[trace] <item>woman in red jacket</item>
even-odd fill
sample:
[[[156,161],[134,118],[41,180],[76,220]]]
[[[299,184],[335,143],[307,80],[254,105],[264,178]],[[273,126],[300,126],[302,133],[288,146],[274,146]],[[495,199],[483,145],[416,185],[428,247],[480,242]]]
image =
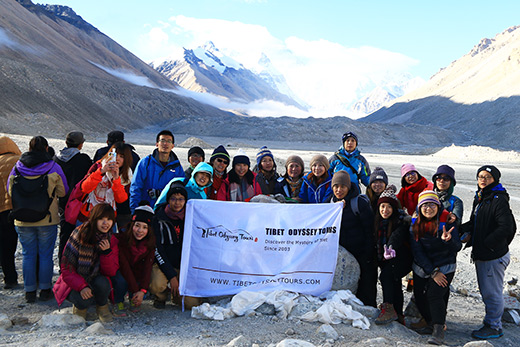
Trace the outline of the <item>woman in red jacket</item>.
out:
[[[419,194],[425,190],[433,190],[433,183],[428,181],[427,179],[421,176],[413,164],[407,163],[402,165],[401,170],[401,177],[402,175],[401,183],[402,187],[398,193],[397,197],[400,202],[402,207],[409,215],[413,215],[416,209],[418,200]]]
[[[112,315],[108,307],[108,299],[111,289],[108,277],[114,276],[118,268],[118,254],[117,247],[112,247],[110,241],[112,228],[115,222],[115,215],[111,206],[107,204],[98,204],[92,210],[88,221],[73,231],[64,249],[61,264],[61,274],[53,288],[58,305],[62,304],[66,299],[73,303],[73,313],[86,319],[87,310],[90,305],[96,303],[99,319],[103,322],[112,322]]]
[[[131,166],[132,162],[132,157],[130,149],[122,142],[116,142],[110,149],[104,157],[92,165],[87,174],[87,176],[81,184],[81,189],[83,193],[87,195],[85,202],[81,208],[78,218],[79,222],[84,222],[88,219],[91,209],[99,203],[105,203],[110,205],[116,212],[116,203],[122,203],[128,199],[128,191],[132,176]]]
[[[128,291],[130,305],[130,309],[133,313],[139,311],[143,299],[149,288],[153,263],[155,255],[155,235],[152,229],[153,209],[148,205],[136,207],[131,223],[119,233],[112,236],[113,243],[118,244],[119,252],[119,270],[111,280],[114,288],[114,299],[115,303],[114,314],[121,317],[126,315],[124,301],[124,297]]]
[[[233,201],[248,202],[255,196],[263,193],[259,184],[256,180],[256,174],[250,170],[250,160],[243,150],[239,149],[238,153],[233,158],[232,169],[228,174],[227,178],[223,180],[221,185],[217,194],[217,200],[226,201]]]

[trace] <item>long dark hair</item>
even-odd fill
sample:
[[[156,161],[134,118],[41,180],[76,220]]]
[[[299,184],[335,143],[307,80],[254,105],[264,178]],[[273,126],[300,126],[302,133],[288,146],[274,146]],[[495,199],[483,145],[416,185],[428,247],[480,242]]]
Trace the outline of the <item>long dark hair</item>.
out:
[[[418,214],[417,218],[415,222],[412,226],[412,230],[416,241],[424,236],[426,233],[435,234],[439,227],[439,218],[442,212],[441,206],[437,205],[437,214],[433,218],[428,221],[422,213],[420,205],[418,209]]]
[[[117,154],[121,155],[124,159],[123,166],[120,168],[119,173],[123,181],[128,182],[129,180],[128,173],[133,161],[132,154],[129,146],[122,142],[115,142],[110,148],[107,153],[103,156],[101,160],[108,159],[113,148],[115,148]]]
[[[392,233],[394,228],[398,226],[399,220],[399,211],[394,206],[390,206],[392,207],[392,214],[388,219],[389,223],[386,232],[387,239],[391,234]],[[380,204],[376,205],[374,224],[375,226],[374,230],[376,239],[377,241],[378,235],[378,230],[380,229],[383,219],[380,212],[379,211]]]
[[[122,241],[122,245],[133,246],[136,244],[136,240],[133,234],[133,228],[136,222],[137,221],[132,221],[125,226],[124,235],[120,240]],[[152,225],[144,222],[141,222],[148,225],[148,232],[146,236],[140,241],[145,243],[148,250],[152,249],[156,247],[156,243],[155,234],[153,230]]]
[[[234,167],[232,170],[228,172],[229,180],[230,183],[240,183],[240,178],[234,169]],[[253,185],[254,181],[254,175],[250,169],[249,167],[248,170],[244,176],[244,178],[247,182],[249,185]]]
[[[114,225],[116,222],[115,213],[113,209],[109,204],[102,203],[95,206],[90,212],[89,219],[81,226],[79,239],[83,243],[94,245],[96,244],[96,233],[99,232],[97,228],[97,221],[105,217],[113,221]]]

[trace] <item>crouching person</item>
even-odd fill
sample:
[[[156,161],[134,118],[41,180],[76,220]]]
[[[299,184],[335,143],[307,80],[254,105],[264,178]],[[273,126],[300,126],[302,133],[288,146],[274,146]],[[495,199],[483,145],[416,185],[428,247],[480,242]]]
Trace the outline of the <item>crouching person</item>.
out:
[[[202,303],[199,298],[185,296],[181,298],[179,292],[179,273],[182,250],[186,201],[188,195],[186,189],[181,181],[174,181],[170,186],[166,198],[167,203],[162,205],[156,206],[156,213],[153,220],[153,228],[156,238],[156,264],[153,265],[150,292],[155,296],[154,307],[160,309],[164,308],[169,293],[171,293],[172,302],[181,306],[184,299],[184,308],[189,309]]]
[[[114,315],[121,317],[126,316],[124,301],[125,296],[128,291],[129,299],[130,311],[135,313],[139,311],[145,295],[148,292],[152,268],[155,256],[155,236],[151,227],[154,214],[152,209],[145,200],[146,205],[140,206],[136,208],[132,217],[132,221],[119,233],[112,236],[114,243],[118,245],[119,253],[119,270],[114,277],[111,278],[114,289],[114,300],[115,304]]]
[[[117,248],[112,250],[110,241],[112,228],[115,222],[115,213],[111,206],[103,203],[97,205],[91,210],[88,221],[75,229],[72,233],[63,251],[61,266],[61,274],[53,289],[58,305],[62,304],[66,299],[73,303],[73,313],[86,318],[88,307],[95,304],[97,313],[101,322],[111,322],[113,318],[108,306],[108,298],[112,287],[108,278],[114,276],[118,267],[118,255]]]

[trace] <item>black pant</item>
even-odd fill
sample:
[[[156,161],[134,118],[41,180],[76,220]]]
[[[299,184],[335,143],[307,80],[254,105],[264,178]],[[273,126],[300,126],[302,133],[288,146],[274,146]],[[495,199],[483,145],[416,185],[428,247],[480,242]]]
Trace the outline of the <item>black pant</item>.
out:
[[[413,276],[414,284],[414,293],[416,306],[423,317],[428,323],[444,325],[446,320],[447,309],[450,290],[450,285],[454,277],[454,273],[445,274],[448,284],[446,287],[440,287],[432,278],[422,278],[418,276],[414,272]]]
[[[15,266],[15,260],[14,256],[16,251],[18,240],[18,235],[14,226],[14,221],[9,221],[8,217],[11,210],[0,212],[0,259],[2,268],[4,275],[4,282],[12,284],[17,283],[17,279],[18,277]]]
[[[108,302],[108,297],[110,293],[111,288],[110,283],[107,277],[101,275],[97,275],[89,284],[89,286],[92,290],[93,298],[85,300],[82,298],[80,292],[72,290],[68,296],[67,299],[75,305],[79,309],[85,309],[94,304],[94,303],[99,306],[105,306]]]
[[[394,269],[389,262],[381,262],[380,265],[381,272],[379,277],[383,293],[383,302],[387,303],[392,304],[397,314],[402,315],[403,313],[403,305],[404,299],[402,287],[402,280],[394,273]]]
[[[356,297],[362,301],[365,306],[369,306],[376,307],[377,287],[377,264],[373,261],[367,261],[365,257],[359,257],[359,260],[356,256],[360,267],[360,278],[358,282],[358,288],[356,293]]]
[[[66,244],[71,234],[74,230],[75,229],[75,225],[68,223],[63,218],[60,222],[59,244],[59,249],[58,258],[60,266],[61,264],[61,257]]]

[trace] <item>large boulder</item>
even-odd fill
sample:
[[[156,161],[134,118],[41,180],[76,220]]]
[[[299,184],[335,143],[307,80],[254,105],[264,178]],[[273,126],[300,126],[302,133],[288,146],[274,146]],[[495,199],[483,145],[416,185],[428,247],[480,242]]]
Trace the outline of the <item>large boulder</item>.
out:
[[[358,282],[360,277],[360,268],[358,263],[354,256],[349,253],[344,247],[338,245],[338,252],[337,263],[336,267],[332,286],[331,290],[349,290],[353,293],[356,293],[357,291]]]

